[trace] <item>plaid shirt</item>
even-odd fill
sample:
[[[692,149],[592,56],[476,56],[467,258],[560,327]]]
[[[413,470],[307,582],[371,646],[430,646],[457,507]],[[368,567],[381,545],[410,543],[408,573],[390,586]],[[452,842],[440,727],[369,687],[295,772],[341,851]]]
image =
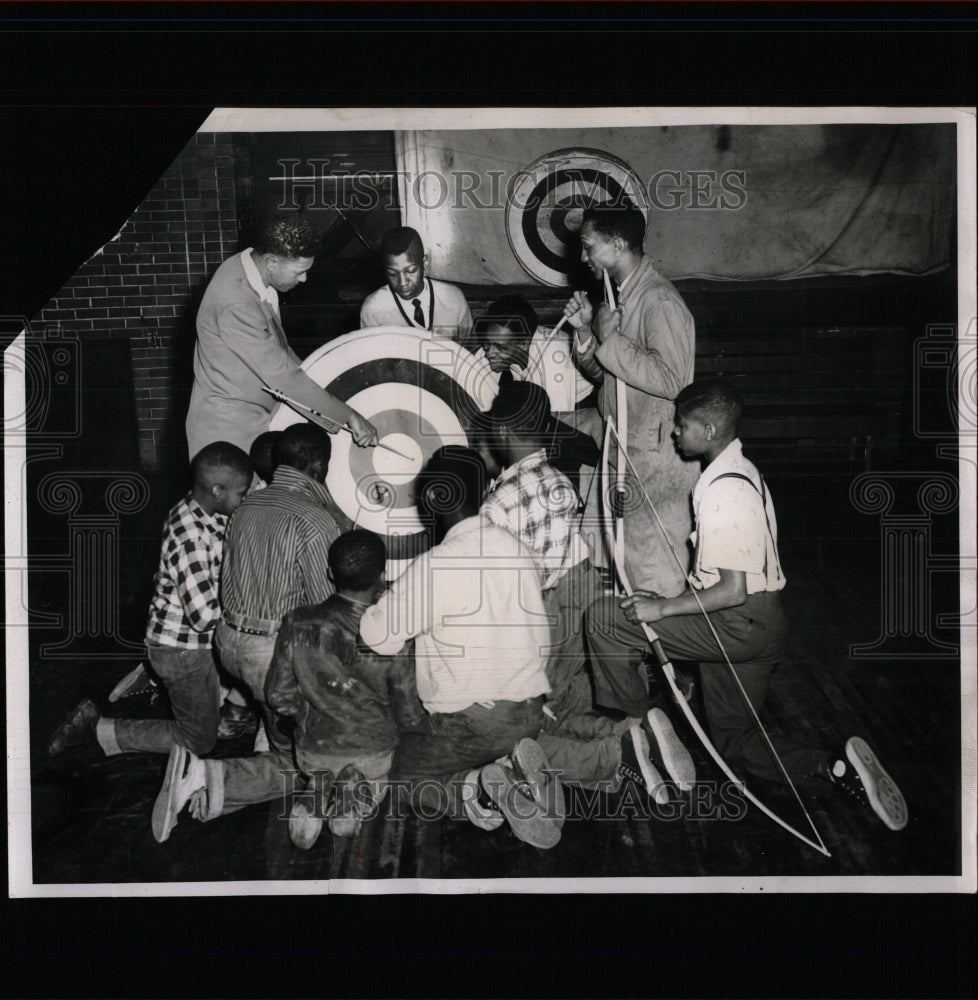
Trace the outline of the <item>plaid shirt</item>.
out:
[[[507,529],[540,556],[544,570],[543,590],[551,588],[579,557],[571,559],[568,552],[578,526],[578,496],[568,478],[548,463],[545,450],[541,449],[502,471],[483,502],[480,513],[493,524]]]
[[[145,639],[151,644],[184,648],[206,648],[211,646],[215,627],[220,619],[218,585],[227,517],[218,513],[209,516],[189,494],[170,510],[165,525],[159,565],[154,581],[155,587]]]

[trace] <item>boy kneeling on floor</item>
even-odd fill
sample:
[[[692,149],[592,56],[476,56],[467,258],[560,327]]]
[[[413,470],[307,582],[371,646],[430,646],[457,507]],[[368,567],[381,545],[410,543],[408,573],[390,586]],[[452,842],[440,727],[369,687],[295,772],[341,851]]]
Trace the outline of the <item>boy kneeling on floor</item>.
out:
[[[416,695],[412,650],[410,645],[396,655],[379,655],[358,640],[361,615],[385,589],[386,548],[382,538],[366,530],[352,530],[335,539],[328,552],[329,571],[337,591],[322,604],[298,608],[284,618],[265,685],[269,707],[294,721],[294,755],[273,751],[239,759],[201,760],[184,747],[174,747],[153,814],[153,836],[165,842],[187,802],[193,817],[204,822],[254,803],[275,800],[290,791],[296,791],[289,820],[289,835],[296,846],[307,850],[316,842],[326,818],[334,835],[355,836],[385,787],[401,725],[415,725],[423,713]],[[302,777],[295,781],[296,765]]]

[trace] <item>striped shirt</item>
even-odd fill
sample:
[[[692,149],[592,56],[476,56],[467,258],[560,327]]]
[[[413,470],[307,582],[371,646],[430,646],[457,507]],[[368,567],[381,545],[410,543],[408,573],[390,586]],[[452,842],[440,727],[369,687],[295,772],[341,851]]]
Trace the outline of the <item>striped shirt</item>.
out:
[[[213,631],[220,618],[218,587],[224,541],[228,518],[220,513],[207,514],[189,493],[169,511],[165,522],[159,564],[154,580],[154,587],[146,633],[146,641],[151,644],[192,649],[207,648],[212,645]]]
[[[242,617],[280,622],[286,613],[300,606],[321,603],[333,593],[334,588],[328,577],[327,552],[339,531],[328,506],[333,503],[326,486],[290,466],[278,466],[275,471],[274,481],[264,489],[248,495],[231,518],[221,579],[221,599],[224,612]]]
[[[578,496],[572,485],[565,475],[549,464],[543,448],[503,470],[483,502],[480,513],[493,524],[507,529],[540,556],[545,572],[543,589],[552,588],[569,567],[582,558],[582,552],[569,553],[572,537],[576,534],[578,521]]]

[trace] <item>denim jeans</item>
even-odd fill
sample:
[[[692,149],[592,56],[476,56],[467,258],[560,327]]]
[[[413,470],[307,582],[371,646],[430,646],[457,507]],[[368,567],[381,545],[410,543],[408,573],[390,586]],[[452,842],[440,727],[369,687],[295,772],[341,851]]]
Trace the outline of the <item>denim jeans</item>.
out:
[[[227,672],[242,682],[259,705],[271,750],[291,755],[292,741],[282,716],[268,706],[265,694],[265,682],[272,660],[277,637],[253,635],[236,630],[222,621],[216,628],[215,640],[222,665]]]
[[[209,807],[207,820],[233,812],[252,804],[287,798],[308,788],[318,795],[325,789],[317,775],[328,770],[335,778],[346,765],[352,764],[360,768],[371,787],[375,800],[379,800],[385,786],[391,766],[392,751],[356,755],[351,753],[322,755],[306,753],[297,753],[298,769],[291,755],[272,751],[249,757],[207,761]],[[317,802],[317,808],[326,808],[327,802]]]
[[[711,736],[720,754],[760,778],[783,782],[784,777],[739,690],[738,679],[756,712],[761,713],[772,672],[784,656],[788,628],[776,591],[750,595],[743,605],[709,614],[732,664],[737,681],[724,661],[718,659],[719,649],[703,615],[679,615],[663,619],[650,626],[660,639],[668,657],[699,662],[704,705]],[[643,656],[649,645],[640,625],[628,623],[619,607],[620,598],[604,598],[589,607],[586,617],[594,677],[596,704],[621,710],[633,716],[643,716],[648,707],[648,681]],[[772,743],[793,782],[806,784],[827,757],[825,752],[770,732]]]
[[[433,815],[447,811],[452,816],[463,816],[460,784],[470,770],[478,768],[508,754],[521,738],[536,738],[540,730],[544,698],[540,696],[522,702],[496,701],[489,707],[476,703],[461,711],[452,713],[434,713],[428,717],[427,732],[404,732],[395,755],[390,778],[413,786],[424,808]]]
[[[220,703],[220,683],[211,648],[187,649],[147,644],[149,663],[164,685],[172,708],[173,720],[134,720],[126,719],[102,720],[97,731],[100,743],[107,754],[134,751],[168,753],[173,744],[181,744],[197,755],[207,754],[213,749],[217,739]]]

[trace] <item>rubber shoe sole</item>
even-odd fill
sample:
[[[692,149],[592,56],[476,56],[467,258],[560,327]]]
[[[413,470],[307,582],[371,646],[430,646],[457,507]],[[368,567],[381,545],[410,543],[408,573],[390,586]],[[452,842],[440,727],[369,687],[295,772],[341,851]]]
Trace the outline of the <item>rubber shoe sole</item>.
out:
[[[564,794],[558,775],[551,767],[542,747],[533,739],[523,738],[515,746],[511,755],[518,778],[525,780],[535,803],[549,816],[562,826],[566,817],[566,806]]]
[[[872,810],[891,830],[900,831],[908,824],[908,812],[905,800],[897,785],[882,766],[874,753],[865,741],[858,737],[852,737],[847,741],[845,749],[846,756],[859,776]]]
[[[334,836],[349,838],[357,836],[361,830],[363,819],[369,819],[374,809],[374,803],[372,789],[361,769],[352,764],[347,764],[336,777],[335,796],[328,824],[331,832]]]
[[[640,772],[646,794],[661,806],[669,802],[669,793],[668,788],[660,773],[651,761],[648,740],[640,725],[635,725],[629,731],[633,750]],[[627,768],[625,772],[630,772],[632,768]]]
[[[560,841],[561,829],[556,820],[548,816],[534,800],[525,782],[519,780],[511,769],[495,763],[483,768],[481,778],[483,787],[505,818],[516,837],[532,846],[542,849],[552,848]]]
[[[308,794],[297,795],[293,802],[288,821],[288,830],[291,843],[300,850],[309,850],[317,841],[324,825],[324,819],[316,814],[316,805],[313,794]]]
[[[691,756],[676,733],[668,717],[661,709],[653,708],[647,714],[647,723],[656,744],[666,771],[682,792],[687,791],[693,787],[696,781],[695,765]]]
[[[480,772],[472,771],[466,777],[462,803],[467,817],[472,824],[478,828],[487,831],[493,831],[498,829],[506,822],[503,814],[499,811],[482,805],[478,800],[478,796],[480,784]]]
[[[155,802],[152,817],[152,830],[154,838],[160,843],[165,842],[178,822],[178,815],[196,789],[190,787],[188,769],[193,765],[194,755],[182,745],[174,745],[170,750],[163,784]]]
[[[112,690],[108,696],[108,702],[113,703],[123,699],[148,693],[155,690],[157,686],[156,682],[149,676],[144,663],[140,663],[137,667],[124,676]]]

